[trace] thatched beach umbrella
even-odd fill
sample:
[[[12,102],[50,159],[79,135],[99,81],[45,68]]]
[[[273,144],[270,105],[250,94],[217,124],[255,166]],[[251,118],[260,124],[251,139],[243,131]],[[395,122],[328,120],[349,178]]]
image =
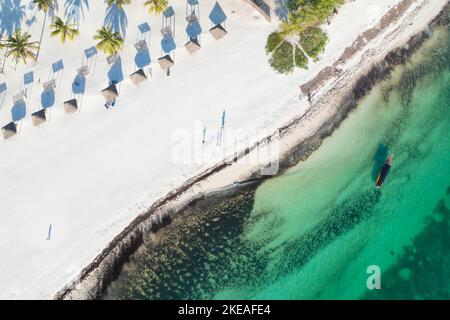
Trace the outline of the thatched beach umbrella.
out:
[[[221,24],[218,24],[210,29],[209,31],[216,40],[218,40],[224,37],[227,33],[227,31],[223,28]]]
[[[64,111],[69,114],[78,111],[77,99],[71,99],[64,102]]]
[[[16,134],[17,134],[17,127],[15,123],[13,122],[11,122],[9,123],[3,127],[2,128],[2,132],[4,140],[8,139]]]
[[[42,109],[40,110],[35,112],[31,114],[32,122],[33,126],[38,126],[47,121],[46,113],[46,109]]]
[[[189,53],[191,53],[191,54],[199,50],[201,47],[197,39],[191,39],[190,41],[185,44],[185,46]]]
[[[174,62],[170,56],[171,55],[166,55],[157,59],[160,65],[163,70],[167,70],[169,68],[174,65]]]
[[[137,85],[143,81],[147,80],[147,76],[146,76],[144,71],[142,69],[138,69],[138,70],[130,75],[131,81],[136,85]]]
[[[101,91],[107,102],[109,103],[113,102],[116,97],[118,97],[118,93],[117,88],[115,84],[111,84],[111,85]]]

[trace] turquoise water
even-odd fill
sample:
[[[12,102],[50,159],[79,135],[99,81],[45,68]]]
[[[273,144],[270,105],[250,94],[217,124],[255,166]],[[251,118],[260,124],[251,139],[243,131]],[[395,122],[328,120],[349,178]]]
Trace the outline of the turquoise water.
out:
[[[391,78],[374,88],[335,132],[305,161],[254,189],[245,190],[225,200],[199,204],[185,212],[168,227],[151,235],[125,265],[119,277],[109,288],[105,298],[170,299],[398,299],[450,299],[450,293],[450,128],[450,41],[448,32],[440,31],[415,55],[410,63],[394,71]],[[373,186],[376,175],[389,152],[394,154],[393,167],[382,190],[376,190]],[[366,268],[375,264],[381,269],[381,290],[368,290]]]

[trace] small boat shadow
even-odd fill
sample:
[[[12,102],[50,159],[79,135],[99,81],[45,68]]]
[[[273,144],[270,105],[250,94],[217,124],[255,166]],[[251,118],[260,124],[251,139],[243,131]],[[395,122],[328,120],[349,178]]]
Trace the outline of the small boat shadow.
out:
[[[389,150],[387,146],[385,144],[381,143],[378,146],[376,151],[372,159],[373,159],[374,162],[371,174],[372,181],[375,182],[377,178],[378,174],[386,161],[388,154]]]

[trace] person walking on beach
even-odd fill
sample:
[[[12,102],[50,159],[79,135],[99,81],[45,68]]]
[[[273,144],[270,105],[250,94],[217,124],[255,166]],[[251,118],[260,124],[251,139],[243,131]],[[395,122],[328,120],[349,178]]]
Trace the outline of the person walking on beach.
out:
[[[204,144],[205,143],[206,135],[206,125],[203,130],[203,136],[202,143]]]
[[[221,121],[221,126],[217,137],[217,141],[216,145],[220,146],[222,141],[223,130],[225,125],[225,119],[226,113],[224,109],[223,111]]]

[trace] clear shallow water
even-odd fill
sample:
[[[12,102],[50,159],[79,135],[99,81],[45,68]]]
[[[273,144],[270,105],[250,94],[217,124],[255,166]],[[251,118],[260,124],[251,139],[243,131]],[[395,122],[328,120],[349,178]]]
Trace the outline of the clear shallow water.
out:
[[[267,299],[328,299],[427,298],[450,299],[450,291],[450,114],[450,40],[447,32],[436,32],[433,38],[409,64],[396,70],[391,79],[377,86],[340,127],[310,158],[280,176],[267,181],[254,190],[248,190],[223,201],[201,204],[177,218],[173,224],[151,236],[124,267],[118,279],[110,287],[105,298],[170,299],[248,298]],[[388,153],[394,153],[394,163],[384,187],[379,191],[373,188],[375,176]],[[381,290],[369,291],[366,287],[366,267],[377,264],[381,269]]]

